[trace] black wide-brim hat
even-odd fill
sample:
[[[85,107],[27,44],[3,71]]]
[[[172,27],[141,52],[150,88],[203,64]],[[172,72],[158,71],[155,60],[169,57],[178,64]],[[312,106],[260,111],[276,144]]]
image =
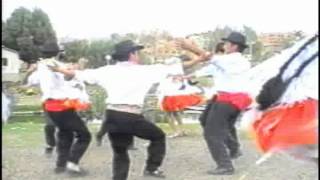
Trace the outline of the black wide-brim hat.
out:
[[[249,47],[248,46],[246,43],[246,37],[240,33],[238,32],[233,32],[226,38],[222,38],[223,41],[228,41],[235,44],[239,45],[245,48]]]
[[[112,55],[113,60],[114,59],[117,59],[117,57],[120,57],[125,55],[131,52],[137,51],[145,48],[143,47],[145,46],[135,44],[134,42],[130,40],[125,40],[127,41],[123,41],[115,45],[114,52]]]

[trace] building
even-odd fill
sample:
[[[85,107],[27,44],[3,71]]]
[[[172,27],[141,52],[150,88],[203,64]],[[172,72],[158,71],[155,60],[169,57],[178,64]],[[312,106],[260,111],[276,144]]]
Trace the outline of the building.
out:
[[[2,82],[16,82],[20,80],[19,70],[20,70],[24,62],[21,60],[19,58],[18,52],[12,49],[2,46]]]
[[[290,32],[288,33],[263,33],[259,35],[259,41],[262,42],[263,46],[266,50],[277,51],[281,51],[286,40],[293,39],[295,39],[296,32]]]

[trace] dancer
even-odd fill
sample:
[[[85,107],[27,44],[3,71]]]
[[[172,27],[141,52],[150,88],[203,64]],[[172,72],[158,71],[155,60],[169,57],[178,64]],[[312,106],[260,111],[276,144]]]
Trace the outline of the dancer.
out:
[[[128,152],[128,148],[131,143],[134,136],[149,140],[151,142],[148,148],[148,156],[143,175],[164,178],[163,171],[159,170],[161,164],[165,155],[165,134],[159,127],[147,120],[141,113],[144,97],[151,85],[163,79],[169,74],[174,74],[181,71],[181,65],[176,65],[168,66],[159,64],[155,65],[139,65],[140,61],[138,51],[145,47],[137,45],[130,40],[119,42],[115,46],[115,51],[112,58],[118,62],[114,65],[109,65],[101,67],[97,69],[90,69],[82,71],[71,71],[61,67],[53,68],[54,70],[87,82],[97,84],[104,88],[108,93],[106,119],[105,123],[108,130],[108,134],[113,152],[113,180],[126,180],[128,176],[130,162]],[[195,64],[199,62],[194,60],[191,64]]]
[[[88,96],[85,91],[84,84],[78,81],[73,81],[65,77],[60,73],[53,72],[47,67],[57,64],[63,65],[54,59],[58,52],[58,48],[53,44],[48,43],[42,48],[42,52],[44,59],[41,59],[37,64],[37,71],[34,72],[33,77],[35,77],[38,72],[38,80],[42,94],[43,106],[49,117],[58,128],[57,138],[58,136],[57,149],[58,156],[56,164],[55,173],[61,173],[67,170],[71,175],[80,176],[86,175],[86,171],[79,167],[79,162],[86,150],[90,142],[91,138],[90,132],[85,124],[78,115],[76,111],[86,109],[89,107]]]
[[[217,93],[212,99],[206,107],[200,118],[201,125],[203,126],[204,132],[204,136],[212,157],[217,164],[217,168],[208,172],[209,174],[216,175],[230,175],[234,174],[234,168],[231,159],[241,156],[240,146],[235,127],[235,122],[240,112],[248,107],[252,101],[245,88],[247,83],[242,79],[241,75],[250,69],[250,62],[240,54],[247,48],[246,39],[241,33],[233,32],[226,38],[222,39],[225,43],[224,48],[226,54],[217,56],[213,55],[208,65],[189,76],[189,77],[196,76],[196,77],[209,75],[211,74],[214,78],[214,87]],[[186,42],[181,44],[182,48],[193,52],[200,56],[204,56],[208,53],[191,44]]]
[[[168,76],[167,78],[160,82],[158,89],[159,93],[159,97],[160,109],[165,112],[168,120],[169,125],[173,131],[172,135],[168,136],[169,138],[173,138],[187,135],[183,128],[183,124],[181,114],[187,107],[192,106],[198,105],[204,103],[204,99],[202,95],[201,96],[202,91],[200,88],[190,85],[195,83],[191,82],[184,79],[178,78],[172,76]],[[181,59],[175,58],[170,58],[175,60],[179,62],[180,60],[182,64],[184,64],[192,59],[189,56],[183,55],[179,57]]]
[[[258,107],[252,111],[258,111],[259,116],[252,123],[251,131],[256,139],[257,144],[263,153],[270,153],[285,152],[299,159],[306,160],[314,163],[318,166],[318,72],[318,35],[314,35],[313,37],[309,37],[299,42],[280,56],[283,60],[287,60],[281,67],[276,75],[264,84],[257,98]]]

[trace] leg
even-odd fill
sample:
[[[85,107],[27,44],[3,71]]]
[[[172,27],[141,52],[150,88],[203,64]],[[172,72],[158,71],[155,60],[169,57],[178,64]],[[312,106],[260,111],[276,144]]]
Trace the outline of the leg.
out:
[[[177,132],[177,127],[175,123],[175,118],[173,113],[175,112],[168,112],[166,113],[168,118],[168,123],[172,130],[173,130],[174,134],[178,133]]]
[[[163,160],[165,153],[165,135],[163,131],[152,123],[148,121],[141,115],[130,113],[115,111],[110,110],[108,118],[109,133],[119,133],[126,134],[139,137],[145,139],[150,140],[151,142],[148,148],[148,157],[146,162],[145,175],[149,175],[159,177],[163,177],[162,172],[157,169],[161,164]],[[126,146],[131,143],[132,139],[131,138],[130,142],[125,143]]]
[[[231,158],[236,158],[240,156],[241,156],[240,147],[239,138],[238,140],[237,131],[235,125],[236,120],[240,112],[234,108],[235,111],[235,113],[234,117],[231,117],[231,120],[229,122],[229,134],[225,142],[225,143],[228,148],[229,149]],[[234,107],[231,107],[229,108],[233,108]]]
[[[146,170],[149,171],[156,171],[161,164],[165,155],[166,148],[165,141],[165,135],[163,131],[158,127],[152,123],[148,121],[146,121],[142,116],[141,119],[137,121],[134,125],[133,130],[133,134],[141,138],[150,140],[151,142],[148,148],[148,158],[146,162]]]
[[[206,122],[208,114],[213,103],[211,100],[206,106],[204,111],[202,113],[199,118],[200,123],[203,128],[205,127]]]
[[[226,139],[228,138],[229,132],[229,128],[228,123],[230,119],[234,113],[233,109],[230,108],[228,104],[220,103],[215,102],[211,107],[207,116],[206,123],[204,129],[204,134],[209,150],[219,169],[230,170],[229,172],[232,173],[233,171],[233,166],[225,144]]]
[[[58,139],[57,148],[57,153],[58,153],[56,166],[59,168],[61,168],[59,167],[65,168],[70,155],[70,151],[73,140],[73,134],[71,131],[63,130],[59,130],[57,134]]]
[[[128,148],[131,143],[133,139],[133,136],[128,134],[118,133],[109,133],[108,135],[110,140],[113,152],[113,180],[126,180],[128,176],[130,161],[128,153]]]
[[[67,160],[77,165],[87,148],[90,142],[91,138],[91,136],[85,124],[80,118],[76,112],[72,110],[66,110],[68,111],[56,112],[49,112],[49,114],[54,123],[56,124],[59,129],[58,134],[58,138],[59,143],[58,144],[62,143],[67,144],[65,147],[69,147],[69,143],[73,144],[72,143],[74,138],[74,133],[77,138],[75,142],[72,146],[72,147],[68,149],[68,157],[70,158]],[[68,148],[64,148],[62,149],[66,149]],[[65,153],[66,155],[66,152],[62,152]]]
[[[85,126],[85,122],[82,121],[76,112],[70,112],[69,118],[68,121],[70,129],[74,132],[75,140],[71,148],[69,161],[75,164],[78,164],[81,158],[86,151],[88,147],[91,140],[91,135],[86,125]]]
[[[56,138],[55,136],[56,128],[54,124],[50,118],[47,112],[44,109],[44,115],[45,123],[44,130],[45,138],[47,146],[45,149],[45,153],[48,155],[51,155],[55,146],[56,146]]]
[[[102,142],[102,140],[104,136],[107,132],[107,120],[105,119],[102,123],[100,129],[96,135],[97,146],[101,146]],[[106,118],[108,117],[106,116],[105,116]]]
[[[58,128],[59,130],[57,134],[57,161],[56,165],[59,170],[60,167],[63,171],[66,166],[66,164],[69,158],[70,149],[73,141],[73,132],[67,128],[66,129],[65,122],[68,121],[67,117],[65,114],[65,112],[48,112],[49,117],[52,121]]]
[[[184,130],[183,129],[183,124],[181,116],[181,112],[174,112],[174,114],[173,114],[177,123],[177,128],[180,135],[186,135]]]

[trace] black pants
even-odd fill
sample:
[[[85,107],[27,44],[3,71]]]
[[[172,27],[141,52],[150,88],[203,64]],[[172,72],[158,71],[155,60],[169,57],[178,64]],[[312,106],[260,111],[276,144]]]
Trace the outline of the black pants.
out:
[[[59,130],[57,134],[58,139],[57,148],[58,153],[57,166],[60,167],[65,167],[68,160],[69,161],[78,164],[81,158],[85,152],[91,140],[91,135],[86,125],[85,124],[74,110],[65,110],[67,111],[55,112],[48,112],[49,117],[50,117]]]
[[[156,170],[162,163],[165,153],[166,148],[165,141],[165,135],[163,131],[155,125],[147,120],[141,115],[134,114],[130,113],[108,110],[107,115],[107,121],[106,119],[109,135],[108,133],[109,137],[113,151],[113,180],[126,180],[128,176],[129,167],[130,161],[128,153],[128,148],[132,141],[134,136],[141,137],[139,138],[150,140],[151,142],[148,148],[148,156],[145,169],[151,171]]]
[[[107,119],[106,118],[102,123],[99,130],[96,135],[97,138],[99,139],[103,139],[103,138],[108,131],[107,123]],[[134,139],[132,139],[130,146],[130,147],[134,147]],[[107,118],[107,114],[104,116]]]
[[[56,146],[56,136],[55,138],[56,131],[56,127],[50,118],[47,112],[44,109],[44,115],[45,123],[44,128],[45,138],[47,146],[54,147]]]
[[[204,130],[204,136],[210,152],[213,158],[219,167],[232,167],[232,163],[230,157],[230,153],[233,153],[239,150],[239,144],[236,129],[234,125],[238,115],[239,115],[240,111],[231,105],[226,103],[218,102],[213,102],[208,104],[205,110],[201,116],[200,119],[201,124]],[[227,149],[229,149],[229,154],[227,150]]]

